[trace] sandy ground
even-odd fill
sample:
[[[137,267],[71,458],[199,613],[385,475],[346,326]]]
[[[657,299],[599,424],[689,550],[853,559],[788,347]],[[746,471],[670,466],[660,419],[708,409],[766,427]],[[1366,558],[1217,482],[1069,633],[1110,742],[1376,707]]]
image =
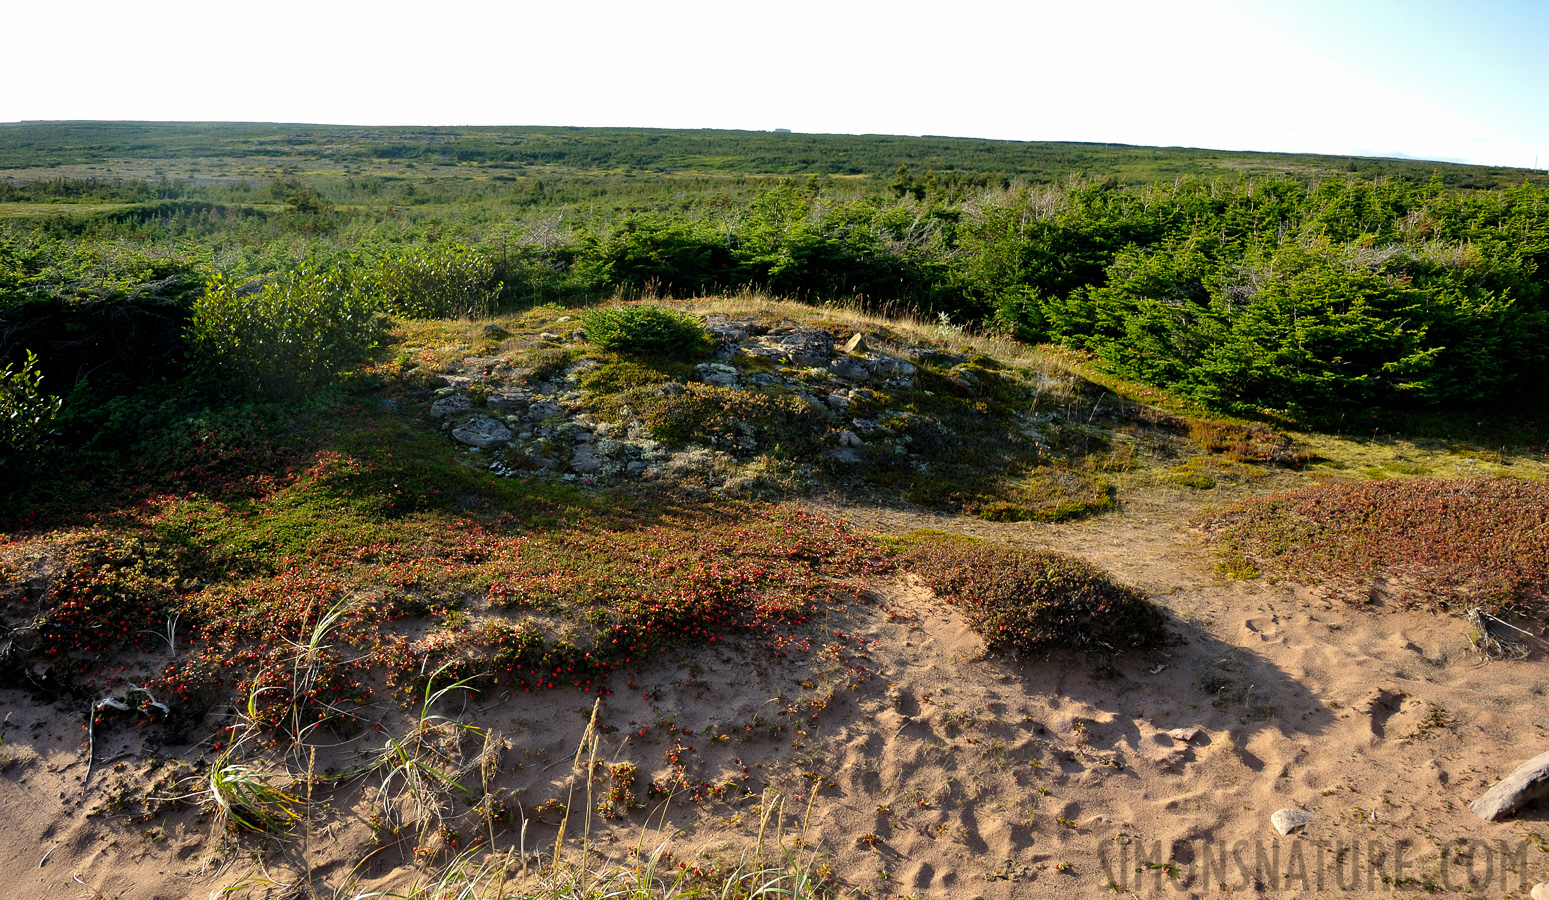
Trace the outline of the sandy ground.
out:
[[[1528,661],[1482,663],[1469,649],[1461,620],[1372,603],[1357,608],[1288,583],[1224,581],[1186,522],[1201,502],[1178,494],[1131,500],[1121,514],[1068,525],[991,525],[889,510],[825,507],[870,528],[963,530],[1082,555],[1144,589],[1174,613],[1179,641],[1162,652],[1108,659],[990,657],[956,613],[907,579],[868,586],[870,594],[780,645],[740,642],[677,656],[616,681],[598,709],[600,760],[637,763],[640,809],[622,819],[584,818],[586,785],[571,766],[595,697],[578,691],[443,701],[440,713],[498,732],[499,761],[488,786],[512,791],[530,826],[496,833],[496,847],[550,853],[561,816],[533,811],[547,799],[571,805],[569,854],[590,853],[617,863],[666,843],[669,868],[731,865],[755,848],[761,827],[814,867],[826,864],[849,896],[1000,898],[1241,895],[1350,896],[1406,890],[1518,898],[1549,875],[1549,810],[1541,803],[1498,825],[1475,819],[1466,804],[1522,761],[1549,749],[1549,658],[1541,641]],[[188,793],[188,763],[210,755],[209,745],[167,745],[152,752],[131,728],[97,734],[93,775],[85,790],[85,709],[39,706],[17,691],[4,691],[0,786],[0,898],[198,898],[248,879],[249,896],[324,897],[353,877],[361,890],[401,886],[416,876],[413,847],[451,839],[377,834],[366,823],[382,785],[381,770],[316,791],[308,824],[283,843],[217,833],[207,815],[183,801],[148,810],[144,798]],[[318,752],[316,771],[350,769],[383,747],[383,734],[370,731]],[[647,781],[670,773],[676,757],[688,783],[726,785],[720,796],[648,798]],[[485,745],[481,735],[430,734],[447,759],[473,760]],[[1316,816],[1303,832],[1282,838],[1270,826],[1271,813],[1293,806]],[[446,804],[464,847],[480,833],[465,801]],[[383,712],[387,732],[409,727]]]

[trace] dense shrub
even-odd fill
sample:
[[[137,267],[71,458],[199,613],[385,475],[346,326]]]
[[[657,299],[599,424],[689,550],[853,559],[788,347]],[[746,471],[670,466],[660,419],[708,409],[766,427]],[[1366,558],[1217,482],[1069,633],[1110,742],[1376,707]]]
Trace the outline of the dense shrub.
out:
[[[1157,647],[1168,639],[1163,611],[1137,590],[1115,582],[1108,574],[1081,560],[1057,554],[951,536],[926,535],[913,538],[906,545],[906,564],[939,596],[958,607],[969,624],[996,651],[1044,652],[1061,649],[1103,652]]]
[[[205,295],[196,303],[187,336],[201,366],[209,373],[252,393],[279,398],[300,396],[327,383],[338,371],[360,360],[378,346],[384,331],[377,305],[357,288],[346,269],[305,264],[255,289],[237,285],[219,275],[211,281]]]
[[[0,368],[0,464],[10,475],[20,465],[29,461],[44,449],[51,435],[51,425],[61,406],[61,398],[47,396],[40,390],[42,376],[36,369],[37,357],[29,350],[22,365],[8,364]],[[0,481],[0,491],[9,486]]]
[[[594,308],[585,312],[582,317],[583,328],[590,343],[604,350],[629,353],[649,353],[673,356],[687,356],[710,348],[710,339],[701,322],[695,317],[656,305],[643,303]]]
[[[421,318],[483,317],[491,313],[504,286],[495,279],[493,261],[465,245],[453,244],[403,250],[382,256],[366,278],[367,284],[387,310],[398,316]]]
[[[1477,480],[1416,479],[1329,484],[1246,500],[1201,521],[1225,559],[1223,568],[1235,574],[1251,574],[1262,570],[1323,583],[1356,600],[1370,599],[1372,580],[1388,576],[1408,599],[1445,606],[1456,600],[1495,606],[1522,601],[1542,603],[1549,590],[1549,530],[1545,526],[1549,487],[1541,483],[1509,479]]]

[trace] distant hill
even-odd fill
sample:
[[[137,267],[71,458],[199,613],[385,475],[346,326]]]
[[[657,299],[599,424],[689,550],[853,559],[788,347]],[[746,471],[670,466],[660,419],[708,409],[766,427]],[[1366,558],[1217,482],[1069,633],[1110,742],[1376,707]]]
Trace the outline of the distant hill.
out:
[[[26,122],[0,126],[0,171],[86,165],[114,160],[256,160],[297,165],[473,165],[493,168],[556,167],[576,171],[631,171],[662,173],[882,176],[904,166],[917,170],[989,173],[1046,181],[1073,175],[1117,178],[1134,183],[1191,175],[1238,174],[1309,176],[1340,174],[1422,180],[1438,174],[1449,187],[1490,188],[1546,178],[1530,170],[1403,159],[1250,152],[1066,142],[1026,142],[931,136],[804,134],[778,130],[771,132],[626,128],[511,127],[367,127],[258,123]]]

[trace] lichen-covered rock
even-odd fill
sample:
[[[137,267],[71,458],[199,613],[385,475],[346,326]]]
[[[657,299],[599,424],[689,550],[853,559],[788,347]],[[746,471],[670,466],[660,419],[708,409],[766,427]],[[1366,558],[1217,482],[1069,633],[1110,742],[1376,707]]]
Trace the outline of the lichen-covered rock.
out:
[[[432,404],[430,410],[430,416],[437,418],[468,411],[472,406],[471,400],[466,396],[459,394],[454,394],[435,400]]]
[[[734,387],[738,385],[739,378],[737,369],[731,366],[717,363],[702,363],[696,367],[696,373],[700,381],[708,385],[719,387]]]
[[[488,449],[506,443],[512,439],[512,433],[506,425],[498,420],[485,416],[477,416],[453,429],[452,437],[459,442],[482,449]]]
[[[770,342],[783,351],[795,365],[807,367],[826,367],[833,354],[834,339],[832,335],[823,331],[797,331],[776,337]]]
[[[863,381],[871,377],[871,371],[865,366],[852,360],[842,358],[833,360],[829,366],[829,370],[838,377],[853,381]]]
[[[562,409],[557,404],[546,401],[542,401],[529,405],[525,418],[535,421],[541,421],[562,414]]]
[[[489,396],[486,401],[486,406],[497,410],[520,413],[526,410],[528,406],[528,400],[523,395],[515,393],[497,393]]]

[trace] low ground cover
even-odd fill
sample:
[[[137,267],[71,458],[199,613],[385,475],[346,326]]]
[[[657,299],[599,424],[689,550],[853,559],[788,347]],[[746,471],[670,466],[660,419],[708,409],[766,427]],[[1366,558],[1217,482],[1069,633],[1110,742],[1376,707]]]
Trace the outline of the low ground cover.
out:
[[[1414,478],[1331,483],[1249,499],[1201,518],[1200,523],[1222,555],[1224,569],[1240,575],[1276,574],[1325,584],[1354,600],[1369,599],[1375,578],[1396,578],[1407,601],[1446,607],[1483,604],[1491,608],[1515,605],[1542,609],[1549,582],[1549,535],[1545,527],[1545,510],[1549,508],[1549,487],[1542,482],[1506,478],[1454,479]]]

